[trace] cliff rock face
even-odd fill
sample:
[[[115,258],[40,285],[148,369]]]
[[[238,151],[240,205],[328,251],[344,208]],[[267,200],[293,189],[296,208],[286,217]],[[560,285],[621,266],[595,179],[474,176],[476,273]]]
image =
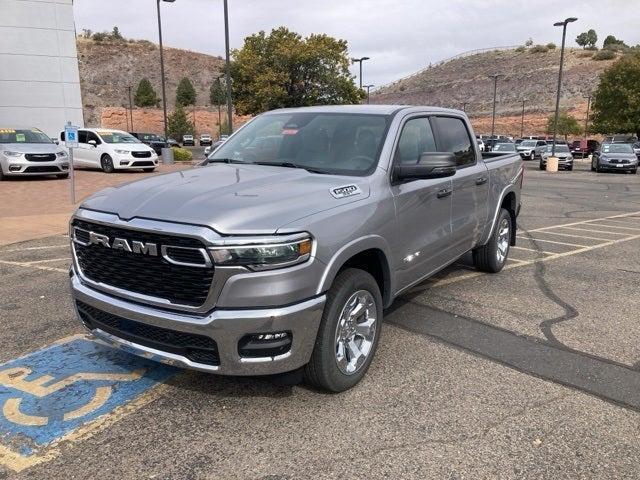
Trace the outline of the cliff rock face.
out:
[[[525,100],[525,117],[524,134],[543,134],[548,116],[554,112],[560,53],[557,49],[542,53],[535,53],[529,50],[521,52],[514,50],[494,51],[465,56],[428,68],[416,74],[381,88],[371,95],[371,103],[391,104],[427,105],[461,109],[465,108],[478,133],[490,133],[493,92],[493,80],[487,77],[492,74],[504,74],[498,81],[496,133],[520,136],[522,104]],[[591,58],[592,52],[570,48],[566,53],[561,102],[561,106],[582,121],[586,115],[586,96],[594,91],[598,83],[599,76],[614,60],[596,61]]]
[[[157,94],[161,98],[159,46],[147,41],[109,41],[97,42],[78,37],[77,44],[85,122],[86,126],[99,126],[102,119],[114,115],[112,111],[103,112],[104,108],[121,107],[129,107],[128,86],[132,85],[132,98],[140,80],[145,77],[150,80]],[[169,111],[174,107],[177,86],[181,78],[188,77],[194,85],[197,93],[196,109],[201,109],[208,112],[207,116],[209,123],[214,109],[217,119],[217,109],[209,108],[209,87],[221,73],[224,62],[222,58],[194,52],[164,47],[167,102]],[[149,122],[149,126],[157,127],[153,119],[156,114],[134,111],[134,126],[137,130],[136,115],[140,117],[140,122]],[[162,129],[154,128],[149,131],[160,133]]]

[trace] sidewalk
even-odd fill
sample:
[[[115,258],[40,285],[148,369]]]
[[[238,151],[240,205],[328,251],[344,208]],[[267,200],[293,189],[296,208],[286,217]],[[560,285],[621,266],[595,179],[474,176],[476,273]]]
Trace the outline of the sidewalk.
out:
[[[173,165],[160,165],[154,173],[146,174],[138,171],[107,174],[100,171],[80,170],[75,171],[76,194],[77,204],[71,205],[68,180],[58,180],[53,177],[12,179],[0,183],[0,245],[4,245],[68,232],[69,217],[82,200],[91,194],[106,187],[141,179],[145,177],[189,168],[191,164],[177,164]]]

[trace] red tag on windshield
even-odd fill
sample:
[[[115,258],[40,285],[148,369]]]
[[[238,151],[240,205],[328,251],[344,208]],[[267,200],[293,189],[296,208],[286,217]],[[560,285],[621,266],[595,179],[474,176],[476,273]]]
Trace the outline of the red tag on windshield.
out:
[[[284,129],[282,132],[283,135],[295,135],[298,133],[298,129]]]

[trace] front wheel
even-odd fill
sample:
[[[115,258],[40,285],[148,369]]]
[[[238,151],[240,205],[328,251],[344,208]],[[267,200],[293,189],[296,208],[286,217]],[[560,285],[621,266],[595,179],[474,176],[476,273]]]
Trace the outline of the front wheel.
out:
[[[60,174],[56,175],[56,178],[59,179],[67,179],[69,177],[69,173],[63,173],[65,174]]]
[[[151,167],[153,168],[143,168],[143,172],[148,173],[150,173],[154,171],[155,169],[155,167]]]
[[[114,171],[114,167],[113,162],[110,156],[108,155],[104,155],[101,159],[101,166],[102,170],[106,173],[113,173]]]
[[[540,161],[539,168],[541,170],[546,170],[546,169],[545,165],[541,162]]]
[[[473,250],[473,258],[476,268],[482,271],[493,273],[501,271],[506,263],[509,254],[512,232],[512,217],[507,209],[501,208],[497,221],[488,243]]]
[[[531,161],[535,160],[535,153],[533,150],[530,154],[530,159]]]
[[[342,392],[355,386],[365,375],[373,359],[380,336],[383,316],[382,297],[377,282],[369,273],[359,269],[346,269],[337,276],[327,295],[327,300],[310,361],[304,368],[305,379],[308,384],[331,392]]]

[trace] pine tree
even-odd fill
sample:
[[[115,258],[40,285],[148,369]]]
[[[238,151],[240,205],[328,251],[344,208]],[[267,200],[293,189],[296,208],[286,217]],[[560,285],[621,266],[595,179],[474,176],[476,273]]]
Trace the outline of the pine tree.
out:
[[[168,136],[177,139],[181,139],[184,134],[194,134],[195,129],[193,123],[187,119],[187,115],[183,107],[179,105],[176,105],[175,109],[169,116],[167,122]]]
[[[139,107],[159,107],[160,100],[152,86],[150,81],[146,78],[143,78],[139,83],[135,93],[134,100],[135,105]]]
[[[196,101],[196,92],[194,87],[190,80],[186,77],[183,77],[178,85],[176,92],[176,104],[182,106],[195,105]]]

